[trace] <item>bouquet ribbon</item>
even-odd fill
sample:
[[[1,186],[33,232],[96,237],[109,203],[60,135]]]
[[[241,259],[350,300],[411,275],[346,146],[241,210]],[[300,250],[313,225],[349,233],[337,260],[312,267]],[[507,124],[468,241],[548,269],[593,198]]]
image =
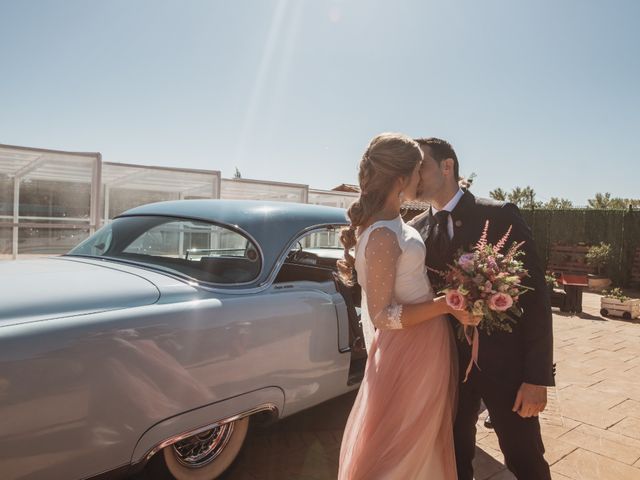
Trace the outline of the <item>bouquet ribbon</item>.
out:
[[[472,348],[471,357],[465,373],[465,377],[463,383],[466,383],[469,375],[472,369],[474,364],[480,370],[478,363],[479,345],[479,332],[477,327],[474,326],[470,336],[469,329],[465,326],[464,332],[466,339],[468,343]]]

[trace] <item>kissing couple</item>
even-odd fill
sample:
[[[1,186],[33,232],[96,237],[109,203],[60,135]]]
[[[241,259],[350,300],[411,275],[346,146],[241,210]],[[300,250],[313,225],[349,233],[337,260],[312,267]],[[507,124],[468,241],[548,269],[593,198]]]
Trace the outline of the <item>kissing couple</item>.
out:
[[[476,197],[459,186],[459,163],[451,144],[438,138],[412,139],[402,134],[384,133],[372,139],[359,164],[360,198],[347,210],[351,225],[340,235],[345,254],[338,264],[342,281],[348,284],[358,283],[362,290],[362,324],[368,355],[365,375],[348,420],[342,440],[338,478],[342,480],[473,480],[476,428],[481,401],[487,406],[508,469],[519,479],[546,480],[552,478],[544,454],[538,415],[546,407],[547,387],[554,385],[552,358],[553,345],[551,312],[544,276],[530,231],[515,205]],[[471,252],[489,220],[488,241],[494,244],[511,227],[511,241],[522,243],[522,261],[529,274],[522,284],[531,288],[518,299],[523,315],[516,319],[511,333],[479,330],[480,354],[466,381],[461,381],[472,354],[468,342],[455,339],[452,327],[458,325],[476,327],[482,319],[463,310],[454,310],[438,292],[444,287],[442,275],[454,261],[455,252]],[[405,224],[400,212],[403,201],[417,199],[430,203],[430,209]]]

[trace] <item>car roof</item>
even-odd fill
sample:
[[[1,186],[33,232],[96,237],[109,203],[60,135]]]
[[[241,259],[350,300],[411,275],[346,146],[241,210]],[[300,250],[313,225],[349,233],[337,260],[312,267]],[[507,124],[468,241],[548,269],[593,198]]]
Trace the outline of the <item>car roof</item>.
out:
[[[175,217],[199,220],[232,226],[246,232],[256,240],[263,252],[264,262],[262,273],[255,283],[263,283],[269,276],[284,251],[301,232],[321,225],[347,225],[348,221],[345,209],[325,206],[286,202],[247,200],[199,199],[158,202],[136,207],[121,214],[115,218],[150,215]]]

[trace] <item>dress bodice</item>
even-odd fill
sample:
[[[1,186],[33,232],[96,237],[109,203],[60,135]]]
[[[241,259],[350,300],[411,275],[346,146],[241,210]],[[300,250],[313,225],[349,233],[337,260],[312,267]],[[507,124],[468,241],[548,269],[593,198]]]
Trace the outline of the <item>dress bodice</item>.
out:
[[[355,248],[355,266],[358,281],[362,289],[361,319],[367,350],[372,342],[375,329],[367,310],[367,293],[366,289],[367,279],[367,261],[375,261],[375,259],[365,259],[365,251],[371,232],[381,227],[389,229],[396,235],[401,252],[396,265],[395,283],[393,289],[395,304],[410,304],[419,303],[429,300],[433,295],[426,271],[425,262],[425,245],[418,231],[404,222],[400,216],[394,219],[375,222],[359,234]]]

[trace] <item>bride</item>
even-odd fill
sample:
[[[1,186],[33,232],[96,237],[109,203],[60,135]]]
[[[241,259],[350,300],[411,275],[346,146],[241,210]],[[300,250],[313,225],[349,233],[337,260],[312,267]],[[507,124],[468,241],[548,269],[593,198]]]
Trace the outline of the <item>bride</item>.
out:
[[[419,145],[405,135],[384,133],[374,138],[363,155],[359,168],[360,197],[349,209],[350,226],[341,235],[346,257],[339,262],[341,278],[348,284],[354,283],[354,272],[362,289],[362,321],[368,353],[365,376],[346,425],[340,452],[339,480],[410,479],[452,480],[456,478],[452,425],[457,381],[453,337],[446,315],[451,313],[463,324],[475,325],[479,321],[468,313],[450,310],[443,297],[435,298],[425,271],[425,246],[419,233],[402,221],[400,210],[403,199],[415,199],[422,155]],[[355,259],[349,252],[355,246]]]

